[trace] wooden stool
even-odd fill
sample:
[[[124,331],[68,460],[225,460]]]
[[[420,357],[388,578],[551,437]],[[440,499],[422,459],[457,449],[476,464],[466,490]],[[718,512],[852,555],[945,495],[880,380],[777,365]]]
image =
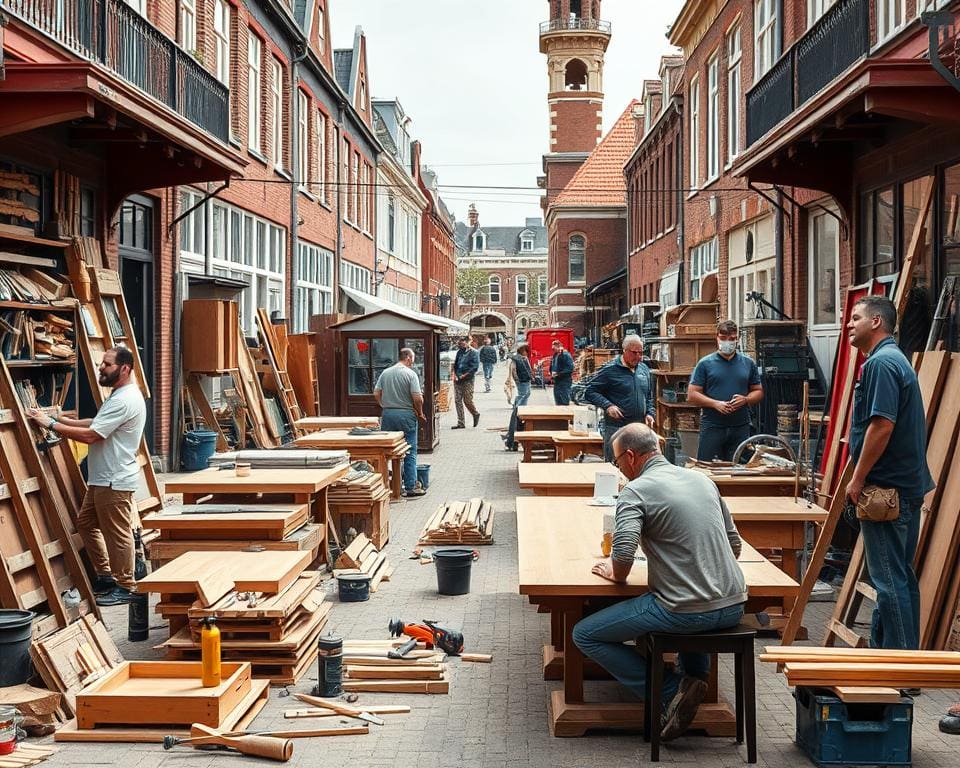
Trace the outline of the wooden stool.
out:
[[[756,734],[756,714],[754,648],[755,630],[740,625],[729,629],[691,634],[652,632],[646,635],[646,675],[644,717],[645,740],[651,742],[651,762],[659,762],[660,734],[659,713],[662,709],[663,675],[663,656],[667,653],[693,652],[710,654],[733,653],[735,658],[736,723],[737,743],[743,743],[745,724],[748,759],[748,763],[757,763]],[[653,712],[659,715],[655,722]]]

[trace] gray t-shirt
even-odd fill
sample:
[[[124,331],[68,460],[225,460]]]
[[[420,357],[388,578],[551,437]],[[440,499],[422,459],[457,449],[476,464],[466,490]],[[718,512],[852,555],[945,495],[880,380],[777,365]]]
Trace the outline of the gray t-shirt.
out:
[[[399,362],[391,367],[384,370],[376,382],[375,389],[382,392],[381,399],[381,408],[386,409],[398,409],[414,411],[413,396],[422,394],[418,375],[409,367]]]
[[[700,472],[674,466],[659,454],[649,460],[638,477],[626,485],[619,495],[611,557],[618,562],[632,562],[641,543],[647,562],[647,576],[649,589],[668,610],[679,613],[703,613],[742,603],[747,599],[745,580],[737,560],[741,547],[741,540],[728,509],[712,480]]]
[[[146,411],[144,399],[137,385],[132,382],[113,391],[103,404],[89,427],[105,439],[90,445],[88,453],[88,486],[111,487],[115,490],[136,491],[138,487],[139,471],[137,452],[145,425]]]

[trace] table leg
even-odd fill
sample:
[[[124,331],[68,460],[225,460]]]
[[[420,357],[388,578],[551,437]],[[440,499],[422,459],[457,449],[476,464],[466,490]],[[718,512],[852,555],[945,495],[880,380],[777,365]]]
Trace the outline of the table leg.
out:
[[[576,624],[583,616],[583,604],[578,602],[563,610],[564,667],[564,698],[567,703],[582,703],[584,699],[583,688],[583,671],[584,657],[573,641],[572,636],[573,630]]]
[[[781,551],[781,569],[793,579],[798,579],[798,551],[788,547],[784,547]]]
[[[392,498],[397,499],[401,498],[402,492],[402,470],[401,465],[402,459],[393,458],[392,461],[393,470],[391,478],[391,490]],[[386,461],[383,462],[386,466]]]
[[[556,456],[557,462],[562,463],[567,461],[568,457],[567,448],[565,444],[555,443]]]
[[[523,456],[522,460],[524,463],[528,463],[532,462],[533,443],[530,441],[523,441]]]

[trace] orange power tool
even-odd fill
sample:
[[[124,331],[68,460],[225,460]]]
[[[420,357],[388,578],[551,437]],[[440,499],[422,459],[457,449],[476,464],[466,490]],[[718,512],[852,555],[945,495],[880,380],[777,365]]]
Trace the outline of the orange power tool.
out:
[[[390,637],[399,637],[404,634],[412,639],[387,655],[393,658],[401,658],[416,646],[417,641],[423,641],[430,648],[436,647],[451,656],[459,656],[464,647],[464,639],[462,633],[440,626],[434,622],[425,620],[422,624],[407,624],[398,618],[389,622]]]

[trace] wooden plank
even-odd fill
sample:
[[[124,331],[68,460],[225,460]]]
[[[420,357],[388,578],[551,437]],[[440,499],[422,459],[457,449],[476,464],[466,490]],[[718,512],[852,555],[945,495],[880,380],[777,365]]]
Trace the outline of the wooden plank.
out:
[[[316,708],[305,708],[307,709],[284,710],[284,719],[324,718],[329,717],[340,717],[339,713],[328,709]],[[364,705],[361,711],[371,714],[403,714],[411,712],[411,707],[408,705],[374,705],[368,706]]]
[[[858,703],[900,703],[902,699],[900,691],[895,688],[856,686],[831,686],[830,690],[842,701],[849,704]]]
[[[414,680],[343,680],[343,689],[348,692],[394,693],[445,694],[449,693],[449,682],[445,680],[428,680],[424,681]]]
[[[778,663],[811,662],[874,663],[894,664],[899,663],[930,663],[960,665],[960,652],[859,648],[845,647],[767,646],[760,655],[760,661]]]

